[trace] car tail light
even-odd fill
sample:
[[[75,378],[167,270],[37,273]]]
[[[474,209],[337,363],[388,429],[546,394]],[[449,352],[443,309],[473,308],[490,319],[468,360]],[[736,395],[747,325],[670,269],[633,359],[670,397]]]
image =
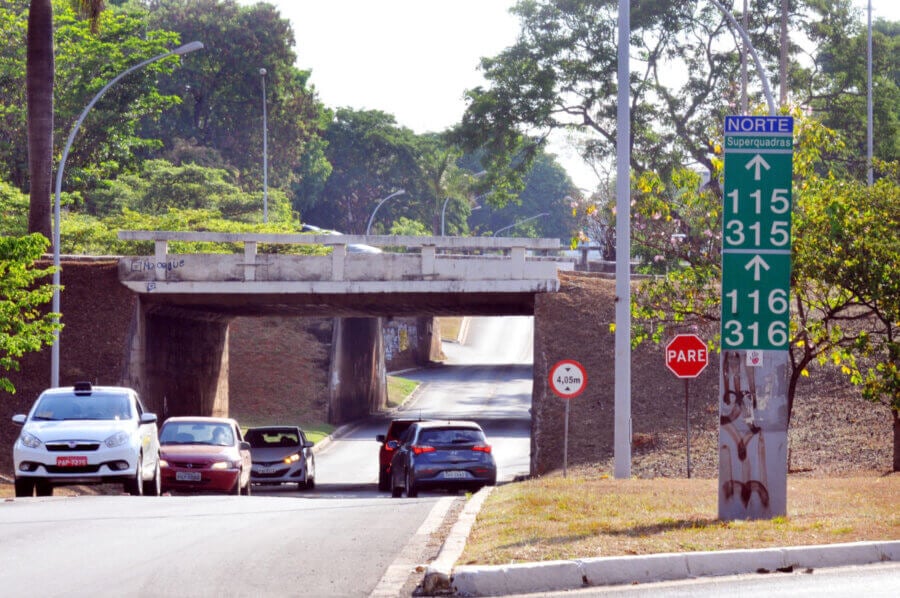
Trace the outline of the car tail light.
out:
[[[473,452],[474,451],[488,453],[492,453],[492,449],[490,445],[476,445],[472,447]]]
[[[413,445],[411,448],[414,454],[419,455],[424,453],[435,452],[436,449],[434,447],[425,445]]]

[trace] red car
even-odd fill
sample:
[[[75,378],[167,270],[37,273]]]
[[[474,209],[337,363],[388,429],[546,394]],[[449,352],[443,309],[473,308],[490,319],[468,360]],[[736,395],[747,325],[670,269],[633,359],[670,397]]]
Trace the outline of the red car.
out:
[[[379,454],[379,466],[378,491],[386,491],[390,490],[390,465],[395,452],[393,445],[388,446],[388,443],[399,438],[412,424],[424,420],[418,419],[394,419],[390,423],[386,434],[380,434],[376,435],[376,440],[381,443]]]
[[[206,417],[173,417],[166,420],[159,432],[160,448],[161,484],[163,492],[215,492],[250,495],[251,456],[249,443],[244,441],[239,425],[234,419]]]

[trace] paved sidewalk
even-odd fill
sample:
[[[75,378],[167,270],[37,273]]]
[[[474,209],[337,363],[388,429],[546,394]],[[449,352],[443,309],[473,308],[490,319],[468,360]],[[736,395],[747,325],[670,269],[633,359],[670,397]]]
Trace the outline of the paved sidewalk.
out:
[[[868,564],[889,561],[900,561],[900,541],[867,542],[745,550],[674,553],[549,561],[493,566],[454,566],[461,554],[481,506],[493,488],[485,487],[469,500],[451,531],[438,557],[427,569],[422,585],[424,595],[497,596],[577,589],[593,586],[656,582],[707,576],[720,576],[746,573],[784,571]]]

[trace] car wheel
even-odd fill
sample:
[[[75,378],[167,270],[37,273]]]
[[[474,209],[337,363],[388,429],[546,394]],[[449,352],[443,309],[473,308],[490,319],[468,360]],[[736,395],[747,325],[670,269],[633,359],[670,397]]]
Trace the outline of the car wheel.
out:
[[[153,496],[161,496],[161,474],[159,460],[157,457],[153,478],[150,480],[143,483],[143,491],[144,495]]]
[[[245,496],[250,496],[251,494],[251,484],[248,479],[246,486],[242,488],[240,494],[244,495]]]
[[[394,479],[392,474],[389,479],[391,492],[391,496],[394,498],[398,498],[402,496],[403,487],[398,485]]]
[[[14,483],[15,489],[15,497],[31,497],[35,495],[35,483],[33,479],[16,478]]]
[[[48,482],[38,480],[35,483],[35,494],[40,497],[47,496],[52,496],[53,492],[53,486]]]
[[[142,466],[143,467],[142,455],[139,454],[136,465],[136,472],[134,476],[123,484],[124,490],[127,493],[133,496],[141,496],[143,492]]]
[[[390,478],[388,473],[384,468],[380,468],[379,472],[378,485],[378,491],[387,491],[391,489],[390,484]]]
[[[413,482],[412,477],[408,469],[407,471],[406,476],[406,493],[408,498],[415,498],[418,494],[418,490]]]
[[[240,470],[237,478],[233,487],[230,491],[229,494],[238,496],[242,494],[241,480],[241,475]]]
[[[306,480],[305,485],[305,489],[310,490],[314,490],[316,485],[315,478],[316,477],[311,477]]]

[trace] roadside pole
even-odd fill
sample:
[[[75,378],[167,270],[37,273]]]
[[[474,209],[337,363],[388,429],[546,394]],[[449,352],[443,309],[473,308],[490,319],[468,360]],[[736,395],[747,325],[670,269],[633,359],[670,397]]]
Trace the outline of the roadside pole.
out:
[[[689,382],[691,378],[696,378],[708,366],[708,352],[706,343],[695,334],[678,334],[667,345],[665,351],[665,366],[678,377],[684,379],[684,399],[686,443],[686,456],[687,478],[691,478],[689,395]]]
[[[565,400],[564,431],[563,472],[563,477],[567,477],[568,445],[568,431],[569,425],[570,399],[575,398],[583,392],[586,386],[587,378],[585,369],[579,362],[572,360],[563,360],[555,364],[550,370],[548,377],[549,383],[555,394]]]

